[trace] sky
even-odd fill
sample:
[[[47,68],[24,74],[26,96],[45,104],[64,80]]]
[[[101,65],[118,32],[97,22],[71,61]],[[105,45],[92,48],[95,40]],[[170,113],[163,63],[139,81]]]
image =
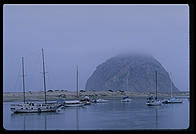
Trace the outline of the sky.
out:
[[[88,79],[95,70],[97,66],[112,57],[122,53],[130,53],[135,52],[148,53],[158,60],[167,71],[172,73],[172,79],[176,87],[183,91],[189,91],[189,7],[187,4],[169,5],[140,5],[129,4],[123,5],[98,5],[47,5],[18,5],[6,4],[3,8],[3,92],[22,92],[22,82],[21,57],[24,56],[25,70],[25,81],[26,91],[43,91],[43,83],[42,64],[41,49],[44,49],[46,72],[46,79],[47,89],[71,90],[76,92],[76,67],[78,64],[79,74],[79,89],[85,89],[85,85]]]

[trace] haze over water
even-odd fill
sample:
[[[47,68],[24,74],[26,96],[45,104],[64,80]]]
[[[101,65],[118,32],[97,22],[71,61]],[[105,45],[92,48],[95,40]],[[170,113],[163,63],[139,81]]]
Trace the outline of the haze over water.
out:
[[[184,4],[178,5],[91,5],[14,5],[10,4],[3,7],[3,83],[3,92],[10,92],[21,91],[21,57],[24,56],[25,62],[25,73],[26,91],[38,91],[43,90],[42,75],[42,69],[41,48],[44,48],[47,74],[47,89],[62,89],[75,90],[75,81],[76,65],[79,65],[79,89],[84,89],[87,80],[99,64],[103,63],[106,60],[121,53],[129,53],[138,51],[145,53],[149,53],[155,57],[165,68],[168,72],[172,72],[174,84],[182,91],[189,91],[189,6]]]

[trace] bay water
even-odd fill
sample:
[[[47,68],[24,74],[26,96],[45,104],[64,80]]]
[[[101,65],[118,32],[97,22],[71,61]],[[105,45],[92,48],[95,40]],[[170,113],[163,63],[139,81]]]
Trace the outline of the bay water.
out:
[[[94,103],[81,107],[67,107],[63,109],[59,112],[35,113],[21,113],[15,114],[10,111],[10,104],[21,103],[23,102],[3,102],[3,127],[7,130],[135,130],[174,129],[187,129],[189,126],[190,114],[189,99],[183,99],[183,103],[179,104],[163,104],[160,106],[146,106],[146,99],[142,98],[136,98],[129,102],[122,102],[119,100],[110,100],[106,103]]]

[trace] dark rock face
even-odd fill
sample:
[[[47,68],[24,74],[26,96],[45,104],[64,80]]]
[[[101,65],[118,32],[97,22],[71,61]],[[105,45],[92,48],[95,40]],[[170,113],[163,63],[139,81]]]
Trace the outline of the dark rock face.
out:
[[[144,55],[132,54],[130,55],[119,55],[108,60],[100,65],[96,67],[96,69],[87,81],[86,86],[86,90],[126,90],[136,92],[151,92],[155,93],[156,89],[156,77],[155,73],[157,70],[157,86],[158,92],[165,92],[170,93],[171,85],[169,74],[156,59],[151,56],[147,55]],[[179,91],[172,82],[173,92],[177,92]]]

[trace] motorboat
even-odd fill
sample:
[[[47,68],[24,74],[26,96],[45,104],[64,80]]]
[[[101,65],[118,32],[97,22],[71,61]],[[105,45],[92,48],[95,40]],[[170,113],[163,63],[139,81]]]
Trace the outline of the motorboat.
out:
[[[128,98],[128,96],[124,97],[123,98],[121,101],[122,102],[131,102],[132,99]]]
[[[97,103],[104,103],[108,101],[109,100],[99,99],[95,99],[94,102]]]

